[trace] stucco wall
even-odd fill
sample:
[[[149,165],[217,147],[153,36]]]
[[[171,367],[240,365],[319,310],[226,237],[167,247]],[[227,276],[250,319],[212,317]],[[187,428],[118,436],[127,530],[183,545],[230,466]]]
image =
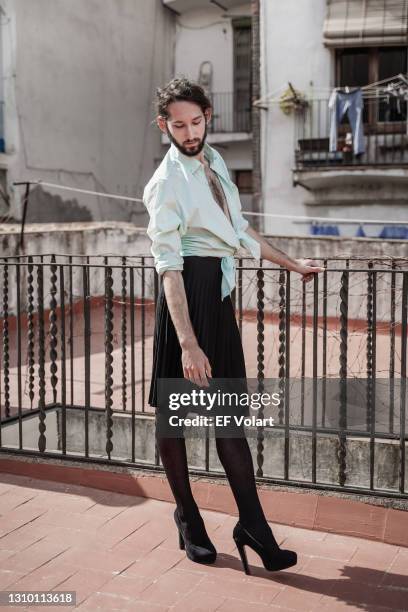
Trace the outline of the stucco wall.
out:
[[[0,160],[7,168],[9,186],[15,180],[41,179],[77,187],[140,197],[144,186],[154,169],[154,160],[161,152],[159,132],[151,122],[154,116],[152,100],[156,86],[169,78],[172,72],[174,15],[163,7],[160,0],[32,0],[1,0],[4,10],[2,36],[6,55],[5,77],[7,155]],[[35,191],[30,201],[28,220],[131,220],[145,224],[145,213],[142,205],[63,193],[45,189]],[[14,217],[20,218],[21,187],[15,191],[12,205]]]
[[[233,107],[234,75],[233,40],[234,36],[232,24],[233,18],[251,15],[251,4],[247,2],[240,6],[226,11],[217,6],[208,4],[205,8],[194,9],[186,11],[176,19],[175,58],[175,76],[186,76],[195,80],[199,79],[200,65],[204,62],[211,62],[212,78],[211,91],[215,94],[224,94],[219,103],[218,113],[226,122],[229,114],[232,118]],[[252,169],[252,145],[251,140],[218,143],[211,139],[217,149],[217,145],[227,164],[230,169]]]

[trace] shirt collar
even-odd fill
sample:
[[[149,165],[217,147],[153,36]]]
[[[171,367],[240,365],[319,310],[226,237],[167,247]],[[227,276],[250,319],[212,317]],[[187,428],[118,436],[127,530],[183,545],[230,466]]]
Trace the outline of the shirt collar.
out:
[[[187,156],[180,151],[173,143],[171,143],[170,152],[170,156],[173,161],[177,161],[183,165],[187,169],[192,173],[194,173],[199,169],[203,167],[200,161],[196,158]],[[215,151],[208,143],[205,143],[203,149],[205,157],[209,160],[210,167],[218,173],[223,175],[223,170],[221,166],[218,161]]]

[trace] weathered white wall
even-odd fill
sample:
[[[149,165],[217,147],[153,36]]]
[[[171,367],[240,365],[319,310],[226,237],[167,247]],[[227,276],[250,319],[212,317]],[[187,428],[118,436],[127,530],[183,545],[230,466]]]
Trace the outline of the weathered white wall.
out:
[[[198,81],[201,62],[211,62],[212,68],[212,83],[211,90],[215,93],[232,93],[234,89],[233,70],[233,30],[231,19],[238,16],[251,16],[251,5],[247,1],[240,6],[227,12],[214,5],[209,5],[204,9],[200,8],[186,11],[176,19],[175,68],[175,76],[185,76]],[[240,142],[227,142],[218,147],[230,169],[251,169],[252,165],[251,140]],[[233,109],[233,97],[224,99],[226,105],[228,100],[231,104],[231,114]],[[218,143],[213,141],[216,148]]]
[[[290,81],[296,89],[305,92],[313,87],[331,87],[331,54],[322,44],[322,32],[326,9],[326,0],[261,0],[261,55],[262,95],[274,92]],[[294,151],[295,139],[293,115],[286,116],[276,104],[272,104],[267,111],[262,111],[262,165],[264,208],[266,212],[281,214],[306,215],[306,210],[303,203],[308,193],[301,187],[293,187],[292,169],[294,165]],[[303,226],[294,226],[290,221],[265,218],[265,231],[282,234],[291,233],[303,233]]]
[[[222,18],[223,11],[217,7],[210,4],[208,8],[188,11],[177,18],[176,33],[175,62],[175,70],[176,76],[184,75],[198,80],[201,61],[208,61],[212,63],[213,72],[212,88],[213,92],[233,92],[233,31],[230,19]]]
[[[174,15],[164,8],[159,0],[0,0],[5,13],[2,17],[2,34],[5,80],[7,154],[0,161],[8,167],[8,182],[38,178],[77,187],[140,197],[144,186],[154,169],[154,159],[161,151],[159,132],[151,122],[154,116],[152,100],[157,85],[166,81],[171,76],[174,26]],[[29,221],[94,220],[129,220],[143,224],[146,218],[143,205],[56,192],[44,188],[36,192],[30,202]],[[12,206],[14,216],[20,218],[21,187],[16,193]]]

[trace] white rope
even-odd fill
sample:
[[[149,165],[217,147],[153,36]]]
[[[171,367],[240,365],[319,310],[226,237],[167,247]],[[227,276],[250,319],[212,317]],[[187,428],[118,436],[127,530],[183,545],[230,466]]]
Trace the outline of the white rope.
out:
[[[100,197],[105,197],[111,199],[125,200],[134,202],[143,203],[143,200],[140,198],[136,198],[128,196],[124,196],[89,190],[71,187],[63,185],[51,183],[39,179],[35,181],[27,181],[27,183],[32,184],[38,184],[58,189],[71,191],[90,195],[94,195]]]
[[[360,88],[363,93],[363,98],[366,99],[377,98],[386,95],[384,91],[385,87],[377,87],[380,85],[392,82],[399,84],[408,85],[408,80],[404,74],[400,73],[391,77],[378,81],[369,84]],[[335,89],[340,89],[337,87],[313,87],[305,94],[308,101],[316,101],[321,99],[320,94],[330,94]],[[281,102],[280,98],[275,96],[278,92],[282,90],[283,86],[282,85],[279,89],[269,93],[253,103],[254,105],[271,103],[276,104]]]
[[[402,221],[367,220],[359,219],[354,219],[318,217],[314,217],[291,215],[278,214],[272,213],[241,211],[243,215],[259,216],[264,217],[287,219],[299,223],[310,223],[314,221],[323,221],[323,222],[365,225],[371,224],[380,225],[408,225]],[[40,179],[36,181],[26,181],[30,184],[39,184],[59,189],[114,199],[119,199],[143,203],[143,199],[137,198],[88,190],[71,187],[47,182]],[[20,185],[24,181],[19,181]]]

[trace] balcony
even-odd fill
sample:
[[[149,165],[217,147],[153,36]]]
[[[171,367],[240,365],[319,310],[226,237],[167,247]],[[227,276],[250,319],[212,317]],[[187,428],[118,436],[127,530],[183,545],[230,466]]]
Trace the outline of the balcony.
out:
[[[246,141],[251,139],[252,120],[251,105],[250,100],[246,103],[242,103],[234,92],[220,92],[210,94],[210,98],[213,106],[213,112],[211,121],[208,127],[208,139],[208,143],[221,142]],[[169,144],[168,137],[162,134],[162,144]]]
[[[404,193],[408,179],[408,135],[406,113],[404,107],[399,115],[386,109],[376,100],[371,100],[365,103],[364,116],[364,130],[365,152],[356,156],[347,146],[347,134],[352,132],[346,118],[338,128],[337,150],[331,153],[329,149],[330,119],[327,98],[312,101],[303,113],[297,116],[295,127],[295,166],[294,175],[295,183],[315,192],[324,189],[327,203],[331,201],[338,203],[366,203],[371,200],[368,191],[375,190],[377,199],[384,203],[394,203],[405,198]],[[318,197],[309,204],[321,204],[323,200]]]
[[[186,11],[193,9],[198,9],[207,8],[212,6],[216,6],[225,10],[228,10],[244,4],[244,0],[218,0],[215,2],[212,0],[163,0],[163,5],[176,12],[181,14]]]
[[[406,392],[408,273],[405,260],[326,259],[324,277],[307,290],[301,280],[274,266],[257,268],[245,259],[239,259],[237,288],[232,297],[246,358],[249,389],[278,390],[283,400],[274,411],[275,426],[262,428],[265,442],[257,447],[257,475],[270,483],[397,498],[407,500],[408,479]],[[159,282],[150,257],[35,255],[3,258],[0,267],[0,281],[2,346],[1,357],[0,452],[67,461],[91,460],[102,465],[116,464],[157,470],[159,466],[155,449],[154,412],[147,402],[152,353],[154,313],[158,295]],[[221,471],[205,442],[205,429],[200,440],[193,441],[196,473],[216,477]],[[259,430],[248,426],[247,434],[257,445]]]

